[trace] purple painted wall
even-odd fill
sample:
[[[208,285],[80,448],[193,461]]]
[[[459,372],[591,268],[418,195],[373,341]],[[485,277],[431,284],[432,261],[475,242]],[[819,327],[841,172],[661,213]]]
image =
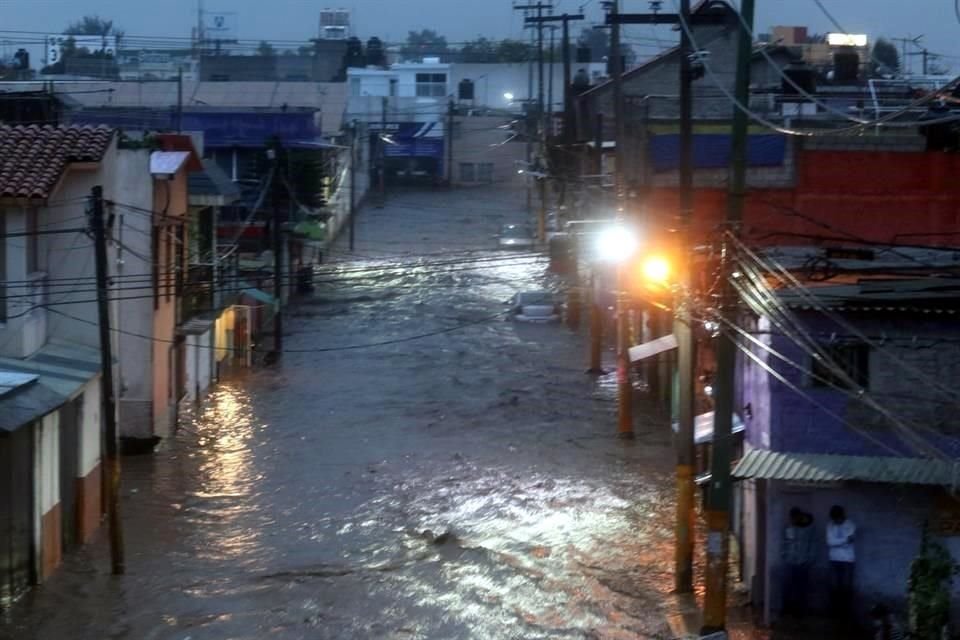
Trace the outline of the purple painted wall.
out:
[[[747,439],[752,447],[784,451],[849,455],[917,455],[890,421],[876,411],[832,388],[815,386],[806,374],[755,346],[752,352],[811,398],[807,400],[741,353],[739,368],[739,407],[749,406],[752,417],[746,417]],[[871,396],[948,455],[960,457],[960,412],[956,411],[956,397],[951,401],[931,385],[931,379],[950,389],[960,389],[960,325],[953,315],[877,312],[849,314],[844,317],[874,340],[886,339],[880,350],[871,350],[868,389]],[[807,369],[811,367],[811,357],[764,318],[756,324],[756,335],[775,350]],[[820,314],[797,313],[812,335],[828,344],[832,333],[841,341],[848,332]],[[916,375],[888,354],[921,371],[925,376]],[[836,414],[858,429],[851,428],[829,414]]]

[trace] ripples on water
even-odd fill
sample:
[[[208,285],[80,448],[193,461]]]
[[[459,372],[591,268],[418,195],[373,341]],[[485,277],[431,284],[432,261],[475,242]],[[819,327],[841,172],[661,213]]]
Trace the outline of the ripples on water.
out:
[[[221,384],[198,409],[183,416],[181,431],[152,458],[126,460],[125,503],[131,574],[116,583],[103,574],[103,545],[92,549],[93,561],[77,560],[43,594],[35,593],[19,606],[18,640],[65,637],[170,640],[285,638],[631,638],[663,632],[664,618],[657,605],[671,585],[670,448],[658,417],[641,415],[639,430],[650,437],[627,445],[615,439],[609,379],[594,383],[583,374],[584,344],[561,326],[521,326],[499,318],[424,339],[370,349],[312,353],[298,351],[360,345],[448,330],[503,311],[503,302],[519,290],[559,287],[542,256],[490,251],[488,237],[503,221],[518,220],[515,203],[501,208],[454,194],[408,194],[360,219],[358,248],[367,257],[349,259],[340,252],[318,273],[316,293],[292,311],[283,363]],[[404,221],[405,199],[445,202]]]

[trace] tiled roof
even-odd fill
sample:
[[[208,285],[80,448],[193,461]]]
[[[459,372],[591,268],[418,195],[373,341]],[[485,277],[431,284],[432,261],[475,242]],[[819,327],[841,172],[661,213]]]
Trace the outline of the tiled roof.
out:
[[[30,125],[26,126],[0,126],[0,199],[47,199],[70,162],[100,162],[113,137],[113,130],[106,127],[72,126],[63,127]]]

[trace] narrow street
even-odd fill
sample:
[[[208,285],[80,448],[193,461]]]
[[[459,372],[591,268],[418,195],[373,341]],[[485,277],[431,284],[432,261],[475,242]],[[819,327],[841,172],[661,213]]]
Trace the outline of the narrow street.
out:
[[[485,189],[392,192],[384,209],[366,208],[358,220],[356,251],[351,256],[344,236],[325,265],[313,295],[290,308],[283,362],[222,383],[153,457],[125,458],[123,499],[128,571],[122,579],[109,576],[105,538],[69,559],[61,572],[16,604],[0,622],[2,640],[142,640],[427,638],[668,638],[662,604],[672,587],[673,451],[664,417],[641,406],[637,411],[637,440],[615,438],[615,381],[584,376],[584,339],[561,325],[521,325],[503,318],[504,303],[515,291],[554,287],[543,256],[498,251],[493,236],[502,223],[524,220],[522,192]]]

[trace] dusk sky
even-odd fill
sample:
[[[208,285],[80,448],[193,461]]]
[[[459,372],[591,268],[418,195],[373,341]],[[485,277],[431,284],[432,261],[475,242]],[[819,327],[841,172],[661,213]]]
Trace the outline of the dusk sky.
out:
[[[481,35],[495,38],[522,36],[522,20],[511,8],[511,0],[272,0],[205,0],[207,11],[236,11],[240,39],[269,39],[302,40],[316,36],[319,10],[327,6],[352,8],[355,30],[363,39],[376,34],[390,43],[404,39],[409,29],[434,28],[454,43]],[[130,35],[187,37],[196,22],[198,0],[35,0],[0,0],[0,30],[59,32],[67,22],[89,12],[113,19]],[[847,31],[897,37],[924,35],[924,44],[934,52],[960,57],[960,28],[951,0],[823,0],[824,5]],[[756,27],[763,32],[775,24],[808,25],[813,32],[836,31],[813,0],[758,0]],[[666,27],[632,27],[627,34],[641,56],[653,54],[651,37],[672,41],[676,36]],[[601,0],[558,0],[557,12],[575,12],[585,4],[589,18],[599,20]],[[623,0],[623,11],[648,11],[649,3],[645,0]],[[960,68],[960,58],[943,59],[947,66]],[[664,11],[673,11],[676,0],[663,0]]]

